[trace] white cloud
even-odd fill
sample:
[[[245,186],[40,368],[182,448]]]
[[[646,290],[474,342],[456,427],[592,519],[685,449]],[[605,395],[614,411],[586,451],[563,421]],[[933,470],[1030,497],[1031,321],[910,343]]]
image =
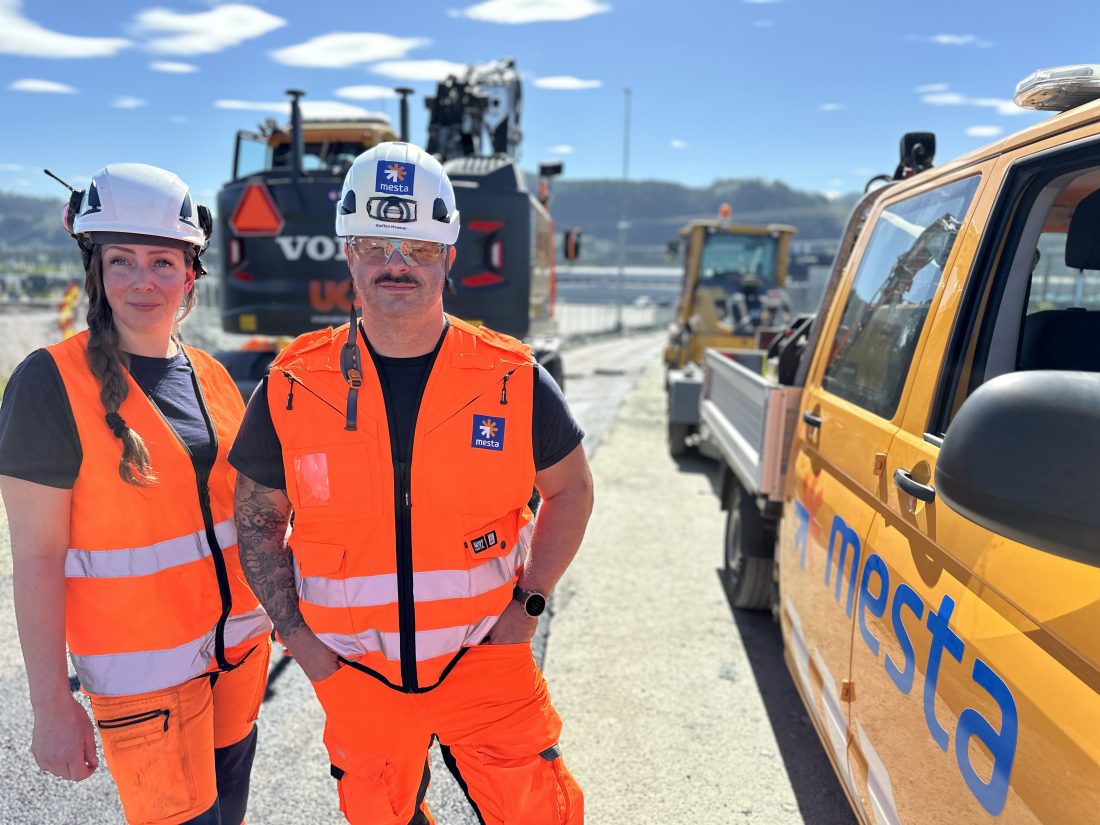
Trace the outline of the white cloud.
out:
[[[37,93],[72,94],[77,94],[79,90],[69,85],[53,81],[37,79],[21,79],[11,83],[8,88],[13,91]]]
[[[414,49],[430,45],[431,41],[423,38],[403,38],[384,34],[360,32],[323,34],[305,42],[272,51],[270,55],[276,62],[287,65],[316,68],[345,68],[364,63],[402,58]]]
[[[148,101],[141,98],[130,96],[120,95],[115,98],[111,105],[113,108],[128,109],[134,109],[143,107],[148,105]]]
[[[558,144],[560,145],[551,146],[549,149],[550,154],[555,155],[564,155],[574,153],[574,147],[567,144]]]
[[[947,91],[926,94],[921,97],[922,102],[930,105],[943,106],[971,106],[994,109],[999,115],[1016,115],[1025,114],[1026,110],[1017,107],[1011,100],[995,98],[972,98],[956,92]]]
[[[198,72],[198,67],[192,64],[180,62],[164,61],[155,61],[150,64],[150,68],[158,72],[182,74]]]
[[[376,100],[396,98],[398,96],[394,89],[385,86],[369,85],[358,85],[356,86],[345,86],[338,89],[333,93],[337,96],[348,99],[357,100]]]
[[[534,85],[539,88],[559,90],[582,90],[598,88],[602,87],[602,81],[596,80],[587,80],[570,76],[548,76],[534,79]]]
[[[479,21],[500,24],[525,24],[530,23],[572,21],[611,11],[611,5],[597,0],[487,0],[461,10],[452,12],[450,16],[467,18]]]
[[[321,119],[353,118],[358,119],[383,116],[363,108],[338,101],[310,100],[303,99],[300,104],[303,117]],[[290,103],[282,101],[264,102],[224,99],[215,101],[214,106],[220,109],[267,112],[289,116],[290,112]]]
[[[752,25],[756,28],[770,28],[775,26],[775,20],[755,20]]]
[[[134,28],[139,35],[152,38],[142,44],[146,50],[164,54],[193,55],[214,53],[264,35],[287,24],[285,20],[253,6],[239,3],[231,3],[214,7],[209,11],[190,14],[179,13],[163,8],[149,9],[138,13]]]
[[[24,17],[21,12],[22,0],[0,0],[0,53],[30,57],[65,59],[69,58],[109,57],[130,46],[130,41],[122,38],[88,37],[63,34],[49,30]]]
[[[826,191],[821,193],[828,201],[833,201],[838,199],[842,197],[842,193],[838,191]]]
[[[173,115],[168,118],[168,121],[174,124],[181,125],[189,124],[192,121],[189,117],[181,115]]]
[[[965,128],[965,134],[972,137],[987,138],[999,136],[1004,131],[1003,127],[992,125],[976,125]]]
[[[384,61],[369,67],[374,73],[402,80],[415,81],[440,81],[452,74],[462,76],[468,68],[466,64],[437,60],[402,60]]]
[[[923,36],[909,35],[906,39],[931,43],[944,46],[989,48],[993,45],[991,41],[985,40],[971,34],[962,35],[942,33],[930,36]]]
[[[819,105],[817,110],[824,112],[834,112],[842,110],[846,107],[843,103],[833,102],[827,102]]]
[[[945,83],[932,83],[928,84],[925,84],[915,87],[914,91],[921,94],[927,94],[947,91],[949,88],[949,84]]]
[[[686,148],[687,146],[686,142],[680,139],[672,139],[670,142],[670,147],[678,150]]]
[[[0,163],[0,172],[11,173],[22,171],[24,167],[20,164],[12,163]]]

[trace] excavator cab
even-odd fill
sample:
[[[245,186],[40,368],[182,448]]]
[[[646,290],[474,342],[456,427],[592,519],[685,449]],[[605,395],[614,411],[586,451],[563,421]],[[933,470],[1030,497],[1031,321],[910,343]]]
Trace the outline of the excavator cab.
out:
[[[684,265],[680,301],[664,354],[667,371],[666,385],[669,401],[669,447],[674,456],[686,450],[698,424],[698,409],[702,380],[702,360],[706,348],[752,349],[757,346],[758,333],[784,328],[795,317],[784,291],[794,227],[780,224],[752,225],[730,223],[728,206],[724,204],[718,219],[694,221],[681,230]]]

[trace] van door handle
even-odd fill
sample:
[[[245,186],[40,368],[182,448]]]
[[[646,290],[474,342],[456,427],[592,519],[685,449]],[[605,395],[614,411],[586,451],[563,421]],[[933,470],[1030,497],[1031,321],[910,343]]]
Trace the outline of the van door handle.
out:
[[[820,428],[823,419],[819,416],[807,411],[802,416],[804,423],[813,428]]]
[[[919,500],[926,502],[932,502],[935,498],[935,491],[932,486],[920,483],[913,480],[908,471],[901,468],[895,470],[893,478],[895,484],[903,491],[909,495]]]

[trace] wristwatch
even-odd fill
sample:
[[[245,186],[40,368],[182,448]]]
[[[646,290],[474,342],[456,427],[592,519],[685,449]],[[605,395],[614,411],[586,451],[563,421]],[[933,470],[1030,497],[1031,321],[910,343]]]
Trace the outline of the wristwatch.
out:
[[[513,591],[513,599],[521,604],[528,615],[532,617],[537,617],[543,613],[546,607],[547,601],[545,595],[537,591],[521,589],[517,584]]]

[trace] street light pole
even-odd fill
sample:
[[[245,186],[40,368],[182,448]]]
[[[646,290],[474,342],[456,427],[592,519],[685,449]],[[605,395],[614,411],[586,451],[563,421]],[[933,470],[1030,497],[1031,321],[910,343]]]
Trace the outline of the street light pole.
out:
[[[620,203],[620,212],[618,225],[619,233],[618,260],[618,275],[615,330],[618,334],[623,332],[623,313],[624,291],[626,234],[629,227],[629,223],[626,218],[627,196],[627,185],[629,174],[629,151],[631,88],[624,87],[624,114],[623,157],[622,189]]]

